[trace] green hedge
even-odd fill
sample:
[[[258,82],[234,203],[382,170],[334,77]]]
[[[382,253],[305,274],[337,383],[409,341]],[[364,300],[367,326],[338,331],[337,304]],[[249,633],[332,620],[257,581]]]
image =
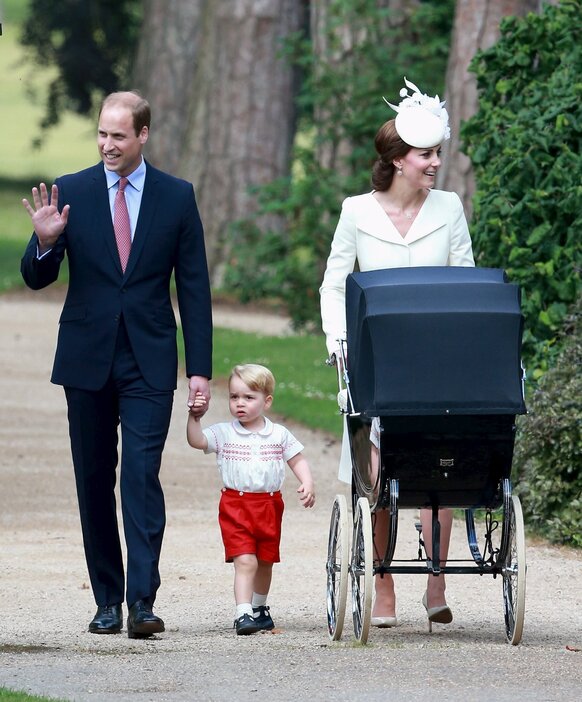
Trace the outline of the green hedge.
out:
[[[582,78],[582,44],[578,33],[582,6],[579,0],[564,0],[559,5],[545,7],[540,15],[532,13],[521,19],[509,18],[502,23],[500,40],[491,48],[476,55],[471,68],[476,75],[479,93],[479,111],[462,128],[464,149],[472,161],[478,185],[474,200],[474,216],[471,230],[478,264],[506,269],[512,281],[519,284],[523,292],[523,309],[526,317],[524,351],[529,377],[537,381],[552,365],[559,350],[559,333],[568,310],[580,293],[582,210]]]
[[[514,466],[520,478],[517,490],[523,501],[526,522],[529,528],[554,542],[582,548],[582,373],[582,295],[578,300],[571,316],[567,318],[561,352],[554,367],[544,375],[530,403],[529,412],[520,423],[514,458]]]

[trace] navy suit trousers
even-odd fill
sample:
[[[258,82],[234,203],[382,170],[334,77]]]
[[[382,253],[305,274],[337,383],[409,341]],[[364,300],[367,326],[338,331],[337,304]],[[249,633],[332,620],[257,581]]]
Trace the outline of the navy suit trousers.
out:
[[[104,387],[96,392],[65,387],[68,410],[69,430],[86,559],[95,600],[98,606],[121,603],[124,599],[124,566],[118,525],[115,490],[118,459],[118,427],[121,426],[121,455],[120,488],[124,532],[127,551],[127,580],[125,598],[129,606],[139,599],[146,599],[152,605],[160,584],[159,561],[165,524],[165,502],[159,476],[162,454],[169,427],[173,401],[173,391],[157,391],[146,384],[134,356],[122,321],[120,325],[111,373]]]

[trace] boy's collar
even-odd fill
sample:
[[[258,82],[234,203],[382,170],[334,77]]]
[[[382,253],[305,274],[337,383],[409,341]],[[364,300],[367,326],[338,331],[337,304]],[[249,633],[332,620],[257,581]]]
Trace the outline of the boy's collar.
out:
[[[241,424],[239,420],[234,420],[232,424],[236,432],[243,435],[248,435],[256,433],[262,436],[267,436],[271,434],[273,430],[273,423],[265,415],[264,420],[265,423],[263,428],[258,431],[252,431],[246,428]]]

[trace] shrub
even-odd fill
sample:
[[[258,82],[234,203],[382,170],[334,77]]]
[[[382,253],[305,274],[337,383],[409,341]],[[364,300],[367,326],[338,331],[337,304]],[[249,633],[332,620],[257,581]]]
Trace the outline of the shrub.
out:
[[[580,0],[564,0],[558,5],[545,7],[540,15],[531,13],[524,18],[508,18],[502,22],[500,40],[491,48],[476,55],[471,68],[476,75],[479,93],[479,112],[464,124],[461,134],[466,152],[472,160],[477,182],[471,231],[478,264],[506,269],[511,280],[522,287],[525,318],[524,356],[530,377],[537,381],[548,369],[559,351],[558,335],[568,310],[580,293],[582,211],[580,205],[582,194],[582,49],[577,29],[581,8]]]
[[[516,491],[522,496],[527,526],[554,542],[582,548],[582,376],[579,371],[582,366],[582,296],[579,296],[571,316],[567,318],[562,343],[562,349],[555,366],[544,375],[530,403],[529,412],[520,422],[514,458],[514,464],[520,480]]]

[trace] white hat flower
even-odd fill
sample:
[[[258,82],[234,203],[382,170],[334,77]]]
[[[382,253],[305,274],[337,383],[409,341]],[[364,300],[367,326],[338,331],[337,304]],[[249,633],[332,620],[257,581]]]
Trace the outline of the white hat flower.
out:
[[[446,101],[441,101],[438,95],[432,97],[422,93],[416,85],[404,77],[406,88],[402,88],[399,94],[402,99],[398,105],[393,105],[384,98],[385,102],[397,113],[395,124],[396,130],[403,141],[411,146],[418,148],[428,148],[433,147],[450,138],[449,117],[447,111],[444,107]],[[408,89],[413,92],[409,96]]]

